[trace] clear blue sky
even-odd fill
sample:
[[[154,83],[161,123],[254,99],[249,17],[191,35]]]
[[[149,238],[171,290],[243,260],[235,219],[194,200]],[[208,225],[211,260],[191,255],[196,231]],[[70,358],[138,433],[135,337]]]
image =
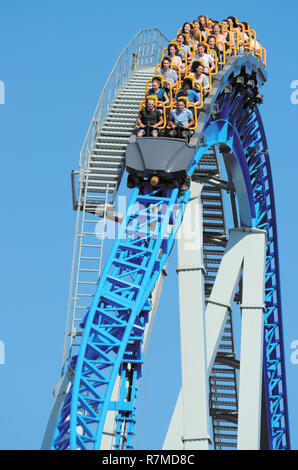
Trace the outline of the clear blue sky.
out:
[[[285,347],[292,447],[298,449],[298,405],[296,395],[298,380],[298,366],[290,361],[292,341],[298,340],[298,319],[296,303],[297,238],[297,158],[298,106],[290,103],[291,82],[298,79],[297,52],[297,3],[293,0],[275,1],[223,2],[215,0],[203,9],[184,4],[179,1],[166,2],[167,7],[137,1],[105,3],[98,0],[43,0],[1,0],[0,79],[5,83],[5,104],[0,106],[1,190],[1,289],[0,340],[5,344],[5,364],[0,365],[0,449],[39,449],[52,403],[52,390],[59,378],[63,344],[74,229],[74,215],[71,204],[70,171],[77,166],[79,152],[102,87],[118,55],[135,33],[143,27],[157,27],[171,39],[185,20],[192,20],[202,13],[220,20],[232,14],[250,23],[267,49],[268,65],[268,81],[263,90],[265,102],[261,109],[270,151],[275,191],[279,241]],[[142,437],[138,442],[143,448],[160,449],[170,414],[179,390],[178,298],[173,300],[172,291],[177,288],[175,255],[169,264],[169,277],[161,299],[156,328],[152,341],[152,352],[149,371],[146,376],[149,405],[139,420]]]

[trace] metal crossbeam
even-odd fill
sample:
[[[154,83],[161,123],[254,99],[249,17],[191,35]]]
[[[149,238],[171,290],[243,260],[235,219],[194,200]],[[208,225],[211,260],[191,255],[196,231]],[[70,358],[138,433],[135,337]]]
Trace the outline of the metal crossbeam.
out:
[[[79,356],[76,361],[76,370],[73,385],[70,393],[71,399],[65,401],[57,427],[56,435],[53,441],[53,448],[60,448],[66,445],[73,449],[79,447],[83,449],[90,448],[99,449],[106,413],[111,407],[110,399],[118,372],[124,375],[121,384],[120,400],[117,406],[118,411],[116,433],[116,449],[120,446],[123,425],[125,421],[127,430],[125,448],[130,448],[130,441],[134,419],[134,400],[136,392],[135,385],[140,371],[141,359],[141,347],[145,325],[150,307],[147,299],[159,276],[173,244],[175,234],[180,223],[188,195],[178,198],[178,190],[157,190],[141,196],[136,188],[133,195],[126,218],[122,225],[119,234],[99,282],[92,305],[83,325],[84,329]],[[129,391],[131,400],[127,401],[127,392],[126,384],[128,380],[130,384]]]
[[[84,285],[95,286],[96,281],[77,277],[77,286],[70,300],[76,302],[79,310],[89,310],[79,328],[74,328],[74,315],[66,337],[81,336],[79,355],[69,354],[69,370],[75,372],[73,385],[64,388],[65,399],[61,408],[52,447],[56,449],[99,449],[108,411],[113,411],[115,419],[115,449],[131,449],[135,418],[135,402],[142,363],[142,344],[151,306],[149,296],[173,245],[175,233],[181,221],[188,196],[180,194],[178,189],[171,191],[164,188],[155,192],[146,188],[142,194],[135,188],[130,208],[104,271],[101,276],[91,305],[77,303],[92,297],[87,291],[80,290]],[[290,447],[286,397],[276,225],[270,163],[264,131],[258,109],[248,105],[249,91],[244,92],[234,81],[234,76],[254,74],[254,80],[260,87],[266,77],[262,64],[251,53],[236,57],[231,57],[219,73],[198,117],[198,125],[189,143],[194,149],[193,161],[187,173],[206,183],[202,194],[203,210],[203,239],[207,273],[205,279],[205,296],[210,296],[218,268],[227,240],[221,194],[222,189],[230,189],[234,223],[263,230],[267,234],[268,244],[266,259],[264,333],[264,385],[270,449],[285,449]],[[135,50],[129,58],[122,53],[110,77],[114,77],[104,89],[84,143],[80,160],[78,211],[88,215],[95,214],[94,208],[100,203],[102,216],[107,213],[106,209],[117,191],[123,168],[123,156],[128,127],[133,125],[130,112],[137,103],[133,80],[130,87],[127,80],[140,64],[153,64],[158,42],[158,33],[148,30],[137,37]],[[238,406],[235,369],[240,367],[233,348],[232,317],[227,313],[227,321],[220,345],[214,355],[214,365],[210,377],[211,413],[215,448],[234,447],[237,439]],[[229,150],[223,152],[229,181],[222,180],[216,166],[203,167],[202,162],[214,162],[211,147],[221,142]],[[89,224],[94,220],[83,216],[83,230],[79,231],[81,214],[77,218],[77,238],[81,237],[80,249],[97,245],[84,237],[92,236]],[[100,261],[101,255],[79,253],[80,263]],[[76,273],[95,273],[97,268],[81,264]],[[120,394],[116,400],[113,394],[118,376]],[[124,128],[117,130],[118,124],[124,124]],[[159,47],[164,38],[159,35]],[[103,193],[106,206],[103,210]]]

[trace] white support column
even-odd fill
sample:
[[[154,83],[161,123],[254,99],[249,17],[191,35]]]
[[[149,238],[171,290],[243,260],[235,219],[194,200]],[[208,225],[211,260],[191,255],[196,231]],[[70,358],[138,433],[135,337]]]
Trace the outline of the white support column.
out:
[[[203,234],[202,225],[203,217],[200,196],[203,185],[193,182],[191,189],[191,197],[186,209],[184,217],[178,235],[178,266],[177,270],[179,283],[180,327],[181,343],[182,385],[183,419],[183,432],[182,439],[185,450],[205,450],[209,449],[210,436],[208,430],[209,417],[208,394],[208,384],[206,372],[205,310],[204,279],[203,252]]]
[[[181,387],[179,394],[174,411],[171,418],[165,439],[163,445],[162,450],[183,450],[184,447],[182,439],[183,435],[183,418],[182,389]]]
[[[264,308],[264,282],[266,247],[266,231],[251,228],[238,228],[230,230],[229,240],[221,262],[206,310],[206,349],[208,378],[210,374],[227,318],[227,311],[231,307],[243,268],[242,329],[240,367],[239,420],[239,429],[238,448],[258,448],[260,428],[262,375],[263,317],[262,313]],[[182,416],[182,392],[181,390],[178,399],[170,425],[175,424],[175,430],[169,428],[163,449],[169,449],[169,437],[179,433],[179,429],[183,429]],[[171,448],[180,449],[180,446]]]
[[[41,450],[50,450],[51,448],[52,441],[58,419],[66,396],[68,392],[71,385],[73,379],[73,375],[68,368],[67,370],[55,387],[54,390],[54,400],[44,436],[41,446]]]
[[[263,351],[264,321],[263,314],[264,310],[265,276],[266,242],[266,235],[264,231],[263,234],[259,234],[254,236],[253,248],[245,259],[243,271],[243,289],[241,310],[242,314],[240,365],[239,399],[238,422],[238,450],[258,450],[260,446],[261,414],[262,389],[263,371]]]
[[[244,229],[231,229],[229,238],[216,278],[206,309],[206,327],[207,349],[207,357],[208,377],[210,374],[225,325],[227,319],[228,309],[231,309],[233,301],[241,276],[245,249],[241,241],[247,232],[243,232]]]

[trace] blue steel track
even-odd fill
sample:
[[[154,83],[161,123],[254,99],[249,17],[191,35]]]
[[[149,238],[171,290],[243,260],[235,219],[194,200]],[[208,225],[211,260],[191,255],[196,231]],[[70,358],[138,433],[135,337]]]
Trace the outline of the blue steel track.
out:
[[[134,432],[137,385],[142,369],[142,346],[144,331],[150,310],[150,294],[173,247],[175,235],[183,217],[184,209],[188,201],[189,191],[181,192],[179,188],[154,190],[149,186],[143,189],[136,187],[133,192],[130,204],[118,236],[101,277],[89,312],[82,325],[83,333],[79,355],[72,358],[72,366],[75,370],[74,381],[67,395],[60,414],[52,444],[52,449],[99,449],[108,410],[116,410],[116,449],[131,449]],[[187,172],[190,177],[204,153],[213,145],[224,144],[236,157],[242,173],[249,202],[251,226],[266,230],[268,243],[266,262],[264,332],[264,378],[269,447],[274,450],[290,448],[282,322],[276,219],[272,179],[267,142],[258,107],[253,101],[253,94],[246,80],[253,78],[259,87],[266,79],[264,68],[251,53],[231,59],[215,79],[213,89],[201,110],[198,126],[191,142],[194,147],[194,158]],[[111,401],[113,388],[118,374],[122,377],[119,401]],[[246,77],[240,87],[237,81],[239,76]]]

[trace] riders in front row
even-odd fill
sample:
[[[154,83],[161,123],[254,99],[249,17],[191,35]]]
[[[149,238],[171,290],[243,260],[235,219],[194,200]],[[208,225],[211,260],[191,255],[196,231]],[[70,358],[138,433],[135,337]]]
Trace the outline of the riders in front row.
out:
[[[182,84],[182,88],[176,95],[177,107],[172,109],[168,116],[167,122],[165,127],[165,119],[157,104],[158,94],[158,90],[154,87],[145,102],[145,106],[142,107],[138,115],[136,131],[138,137],[148,136],[157,137],[161,134],[171,137],[175,137],[188,139],[191,135],[190,130],[195,125],[194,114],[198,111],[194,110],[196,106],[200,105],[201,101],[200,95],[195,90],[191,89],[189,81],[185,79]],[[192,103],[193,107],[188,110],[187,103]],[[165,100],[165,104],[168,104],[168,100]],[[162,88],[161,94],[165,93]],[[166,129],[161,131],[161,128]]]

